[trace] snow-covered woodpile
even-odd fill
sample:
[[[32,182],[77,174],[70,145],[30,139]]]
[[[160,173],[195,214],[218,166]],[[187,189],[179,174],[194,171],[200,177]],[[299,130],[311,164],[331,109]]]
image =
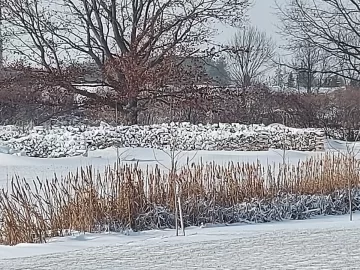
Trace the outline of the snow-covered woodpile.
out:
[[[49,127],[37,126],[30,129],[26,129],[14,126],[0,126],[0,151],[36,157],[61,157],[81,155],[88,147],[92,150],[117,146],[122,147],[141,147],[162,149],[171,147],[181,150],[219,150],[256,151],[267,150],[271,148],[284,149],[306,151],[323,150],[324,136],[322,130],[312,129],[302,129],[288,128],[278,124],[266,126],[262,125],[222,124],[210,125],[194,125],[187,123],[177,123],[143,126],[113,126],[103,123],[97,127],[81,125],[75,126],[57,126]]]

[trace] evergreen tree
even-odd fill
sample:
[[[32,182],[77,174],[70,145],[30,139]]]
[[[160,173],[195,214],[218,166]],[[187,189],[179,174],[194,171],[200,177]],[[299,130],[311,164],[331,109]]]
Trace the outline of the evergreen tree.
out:
[[[288,76],[287,83],[287,87],[290,88],[294,88],[295,86],[295,80],[293,72],[291,71]]]
[[[282,89],[284,88],[286,83],[285,82],[285,71],[280,64],[275,71],[275,76],[274,81],[275,79],[275,85],[281,88]]]
[[[230,77],[227,69],[227,65],[226,61],[224,57],[221,57],[215,60],[211,59],[207,59],[205,64],[205,68],[207,75],[211,78],[217,83],[222,86],[230,84]]]

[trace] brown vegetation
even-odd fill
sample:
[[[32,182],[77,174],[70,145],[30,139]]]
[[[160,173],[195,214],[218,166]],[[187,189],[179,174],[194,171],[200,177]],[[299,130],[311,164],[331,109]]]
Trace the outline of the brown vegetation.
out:
[[[48,237],[61,236],[75,230],[83,232],[104,231],[107,226],[114,228],[116,224],[121,228],[129,228],[136,230],[152,228],[174,227],[174,219],[162,220],[160,215],[154,217],[149,214],[157,205],[173,212],[175,183],[179,182],[179,195],[184,203],[183,213],[187,220],[193,220],[192,224],[196,223],[204,212],[211,216],[216,207],[232,207],[237,204],[256,199],[271,199],[281,193],[302,195],[320,194],[325,195],[348,187],[349,183],[354,187],[358,187],[360,183],[359,172],[355,170],[359,165],[359,161],[342,156],[326,155],[322,159],[312,158],[293,166],[273,166],[265,167],[260,164],[230,163],[225,166],[213,164],[194,164],[185,166],[172,177],[158,168],[141,169],[136,166],[120,166],[117,171],[108,167],[104,173],[95,173],[92,168],[84,168],[62,180],[56,179],[43,182],[39,180],[28,182],[24,179],[13,179],[8,189],[2,189],[0,196],[0,216],[2,223],[0,230],[0,242],[11,245],[23,242],[44,242]]]
[[[162,97],[150,98],[145,98],[133,113],[128,112],[124,115],[121,110],[117,110],[118,123],[129,123],[128,117],[133,116],[139,124],[149,124],[173,121],[178,122],[187,121],[195,124],[200,123],[238,122],[244,124],[264,123],[269,124],[276,122],[295,127],[306,127],[323,128],[331,135],[336,131],[341,139],[353,140],[356,136],[356,132],[360,127],[360,92],[358,88],[351,88],[325,93],[313,94],[290,91],[276,92],[261,84],[255,85],[244,89],[236,87],[197,85],[191,78],[195,73],[204,78],[203,71],[194,65],[192,68],[188,67],[179,78],[178,85],[164,87],[161,93]],[[86,100],[81,103],[73,102],[76,98],[61,87],[47,83],[44,78],[36,74],[26,73],[1,80],[0,91],[0,124],[9,124],[24,123],[32,121],[38,125],[62,115],[71,118],[75,114],[82,119],[88,119],[91,124],[104,120],[110,123],[115,123],[116,109],[93,100]],[[162,84],[162,78],[176,71],[179,67],[164,66],[161,72],[149,70],[145,71],[143,84],[148,81],[149,90],[138,95],[156,96],[160,90],[153,91],[150,89],[160,89]],[[161,75],[158,79],[151,80],[145,76],[154,77]],[[30,79],[32,82],[31,87],[27,86]],[[115,62],[112,66],[121,65]],[[123,98],[118,95],[117,100]]]

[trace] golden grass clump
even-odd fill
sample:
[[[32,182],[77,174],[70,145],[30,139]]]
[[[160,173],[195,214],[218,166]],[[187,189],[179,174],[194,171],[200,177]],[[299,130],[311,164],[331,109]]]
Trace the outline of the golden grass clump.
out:
[[[322,158],[311,158],[294,165],[276,165],[262,166],[259,162],[251,164],[247,163],[229,163],[223,167],[214,163],[202,164],[189,164],[177,171],[175,176],[157,167],[142,169],[135,165],[125,165],[113,168],[109,167],[103,172],[95,172],[92,167],[80,168],[75,174],[70,174],[63,179],[59,179],[55,176],[53,180],[42,181],[38,179],[28,183],[26,179],[13,178],[9,189],[2,189],[0,193],[0,243],[10,245],[26,242],[45,242],[47,238],[64,235],[72,231],[93,232],[98,226],[100,231],[114,224],[120,224],[124,228],[141,229],[136,218],[147,213],[156,206],[162,206],[172,211],[175,204],[174,199],[175,184],[179,186],[179,195],[183,202],[193,202],[193,205],[187,204],[184,213],[189,217],[198,215],[199,209],[195,202],[205,201],[212,205],[228,207],[254,199],[273,198],[281,193],[315,195],[320,194],[327,195],[338,190],[347,188],[350,183],[352,187],[359,187],[359,161],[341,156],[327,154]]]

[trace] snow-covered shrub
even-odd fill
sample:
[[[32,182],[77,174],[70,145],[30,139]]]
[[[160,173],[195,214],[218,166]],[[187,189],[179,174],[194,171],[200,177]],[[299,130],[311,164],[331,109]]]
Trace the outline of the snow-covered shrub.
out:
[[[81,155],[90,142],[91,150],[100,149],[116,146],[123,147],[141,147],[162,149],[168,147],[171,141],[175,141],[174,147],[180,150],[221,150],[254,151],[268,150],[269,148],[286,149],[292,150],[309,151],[317,150],[323,148],[323,136],[322,131],[314,129],[302,129],[288,128],[281,125],[272,125],[268,126],[260,125],[225,124],[213,125],[192,125],[188,123],[175,123],[145,126],[120,126],[114,127],[103,123],[99,126],[55,126],[51,128],[37,127],[28,130],[24,130],[15,126],[0,126],[0,145],[11,148],[15,152],[23,152],[32,157],[60,157]]]
[[[282,194],[274,198],[268,199],[255,199],[250,202],[241,203],[230,207],[226,207],[219,205],[210,206],[204,201],[200,202],[196,201],[188,201],[184,203],[184,221],[187,226],[197,226],[208,223],[215,224],[248,223],[261,223],[286,220],[302,220],[321,215],[341,215],[349,212],[348,191],[344,189],[336,191],[328,195],[308,195]],[[154,206],[149,212],[139,215],[136,220],[136,225],[135,229],[141,230],[165,228],[174,228],[174,216],[172,211],[162,206]],[[360,211],[360,188],[353,188],[353,211]],[[186,209],[197,207],[202,210],[195,216],[188,213]],[[119,224],[118,228],[124,226]]]

